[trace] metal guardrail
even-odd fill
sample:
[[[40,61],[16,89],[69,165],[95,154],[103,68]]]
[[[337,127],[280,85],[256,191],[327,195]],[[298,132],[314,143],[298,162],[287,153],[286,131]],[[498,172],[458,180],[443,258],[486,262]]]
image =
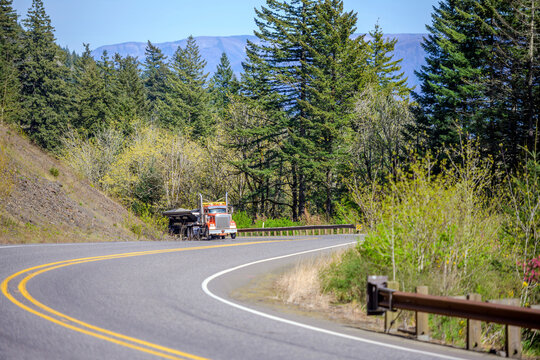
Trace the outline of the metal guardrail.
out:
[[[396,291],[387,288],[386,277],[380,276],[368,276],[368,281],[367,290],[368,300],[367,311],[368,315],[378,315],[383,313],[388,310],[395,311],[395,309],[399,309],[457,317],[516,326],[533,329],[540,329],[540,310],[500,304],[488,303],[479,301],[465,300],[446,297]]]
[[[238,233],[245,233],[249,234],[258,233],[281,233],[282,236],[284,232],[290,233],[297,234],[304,232],[306,235],[310,230],[312,235],[315,235],[315,231],[318,231],[319,236],[323,230],[325,235],[329,232],[334,233],[335,230],[339,233],[340,229],[343,234],[346,230],[349,233],[353,233],[360,229],[359,225],[349,224],[342,224],[340,225],[312,225],[302,226],[282,227],[260,228],[249,228],[237,229]]]

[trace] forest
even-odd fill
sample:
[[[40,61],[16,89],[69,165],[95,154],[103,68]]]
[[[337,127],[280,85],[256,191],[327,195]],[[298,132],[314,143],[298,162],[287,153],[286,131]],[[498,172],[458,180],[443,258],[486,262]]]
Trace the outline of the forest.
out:
[[[205,62],[193,37],[169,59],[148,40],[144,59],[105,53],[97,61],[91,56],[89,43],[81,55],[59,47],[42,0],[34,0],[25,17],[19,20],[10,0],[0,0],[0,122],[16,127],[38,145],[70,164],[94,185],[119,200],[135,214],[158,221],[161,211],[177,207],[195,207],[197,192],[216,199],[228,192],[238,214],[250,220],[286,218],[294,222],[361,223],[368,231],[367,239],[340,263],[326,272],[327,286],[347,302],[363,284],[354,276],[368,264],[403,282],[403,289],[412,289],[420,280],[433,285],[434,293],[453,294],[471,290],[493,298],[517,293],[524,304],[540,301],[540,169],[538,128],[540,101],[539,13],[537,0],[441,0],[435,8],[422,45],[426,53],[426,65],[416,71],[422,88],[410,89],[393,52],[396,40],[386,38],[380,25],[374,24],[369,37],[356,35],[357,13],[344,11],[343,0],[268,0],[255,14],[257,43],[246,42],[247,55],[240,78],[234,75],[225,52],[213,75],[204,72]]]

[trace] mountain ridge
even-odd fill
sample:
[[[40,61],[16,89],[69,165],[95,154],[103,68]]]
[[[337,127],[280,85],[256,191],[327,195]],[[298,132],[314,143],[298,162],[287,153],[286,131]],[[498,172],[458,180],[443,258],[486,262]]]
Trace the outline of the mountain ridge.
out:
[[[245,48],[247,40],[258,44],[259,40],[255,35],[232,35],[230,36],[202,36],[194,37],[198,46],[202,57],[206,60],[207,64],[205,71],[211,74],[214,73],[218,64],[222,53],[225,52],[230,60],[231,67],[238,77],[242,71],[242,63],[246,57],[246,53]],[[385,34],[385,38],[395,38],[398,40],[395,47],[394,55],[394,59],[404,59],[401,63],[402,71],[408,79],[409,86],[415,86],[418,88],[419,83],[413,71],[420,70],[421,66],[425,64],[425,53],[421,45],[423,39],[426,34],[406,33],[400,34]],[[104,50],[110,55],[117,53],[124,57],[128,55],[137,57],[141,64],[144,60],[144,55],[147,42],[128,41],[128,42],[101,46],[93,50],[91,53],[96,60],[100,59]],[[171,59],[178,46],[185,47],[187,39],[157,43],[153,44],[160,48],[167,59]],[[365,36],[368,40],[370,35],[362,34],[356,34],[353,36]]]

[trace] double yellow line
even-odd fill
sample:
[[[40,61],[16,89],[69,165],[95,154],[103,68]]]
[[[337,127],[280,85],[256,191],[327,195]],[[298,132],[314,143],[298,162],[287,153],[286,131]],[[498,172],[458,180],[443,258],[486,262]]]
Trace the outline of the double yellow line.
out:
[[[29,280],[48,271],[57,269],[73,265],[91,262],[139,256],[197,250],[250,245],[283,241],[284,240],[274,240],[272,241],[262,241],[215,245],[159,250],[135,252],[101,256],[73,259],[45,264],[25,269],[15,273],[4,279],[0,286],[2,293],[13,303],[23,309],[42,318],[72,330],[136,350],[164,358],[171,359],[189,359],[204,360],[205,358],[135,338],[95,326],[79,320],[59,312],[41,303],[32,297],[27,290],[26,286]],[[10,293],[9,288],[10,282],[16,278],[26,274],[26,276],[18,283],[17,288],[21,295],[37,308],[35,309],[25,304],[18,300]]]

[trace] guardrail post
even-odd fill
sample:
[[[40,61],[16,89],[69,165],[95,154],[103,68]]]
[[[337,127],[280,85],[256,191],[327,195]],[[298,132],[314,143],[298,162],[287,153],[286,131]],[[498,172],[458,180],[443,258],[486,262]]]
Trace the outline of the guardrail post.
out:
[[[522,351],[521,336],[521,328],[516,326],[505,325],[505,345],[506,357],[515,358],[521,358]],[[498,299],[496,300],[489,300],[490,303],[506,305],[519,306],[520,304],[519,299]]]
[[[384,329],[385,333],[393,333],[397,332],[397,326],[392,328],[397,317],[398,312],[390,311],[386,311],[385,314],[385,322]],[[399,291],[399,282],[395,281],[388,281],[387,286],[388,289]]]
[[[430,339],[430,334],[428,320],[428,314],[426,313],[416,312],[416,335],[418,340],[427,341]],[[421,294],[428,295],[428,286],[416,286],[416,293]]]
[[[480,350],[481,336],[481,321],[475,320],[467,319],[467,350],[476,350],[476,351]],[[467,294],[467,300],[474,301],[481,301],[481,294]]]

